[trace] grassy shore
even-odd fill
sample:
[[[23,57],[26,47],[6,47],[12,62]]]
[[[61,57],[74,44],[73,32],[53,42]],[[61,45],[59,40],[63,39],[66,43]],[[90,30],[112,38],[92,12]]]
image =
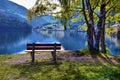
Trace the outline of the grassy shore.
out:
[[[29,64],[30,60],[23,60],[23,62],[19,64],[19,60],[23,59],[26,57],[30,58],[28,53],[24,54],[5,55],[0,55],[0,80],[119,80],[120,78],[120,56],[113,56],[106,54],[98,53],[100,54],[90,54],[87,50],[83,50],[81,51],[62,51],[57,54],[58,56],[58,61],[57,63],[53,63],[51,60],[51,57],[49,52],[40,53],[36,53],[36,56],[49,56],[45,58],[44,57],[40,58],[36,58],[36,63],[33,65]],[[13,63],[12,61],[18,61],[17,63]]]

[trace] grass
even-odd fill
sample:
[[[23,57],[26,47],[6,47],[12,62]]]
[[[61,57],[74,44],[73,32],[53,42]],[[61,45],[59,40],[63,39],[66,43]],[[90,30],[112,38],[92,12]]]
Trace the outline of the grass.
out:
[[[10,59],[12,59],[16,57],[24,55],[29,55],[27,54],[19,54],[21,55],[15,54],[17,55],[1,55],[0,58],[0,80],[119,80],[120,78],[120,64],[113,64],[106,62],[86,62],[70,61],[64,60],[60,61],[60,59],[56,64],[49,61],[45,61],[41,59],[33,65],[27,64],[14,64],[4,63],[3,61]],[[88,52],[86,52],[86,50],[82,50],[83,53],[81,54],[84,54],[84,52],[88,55],[86,56],[90,56]],[[95,54],[94,56],[96,56]]]

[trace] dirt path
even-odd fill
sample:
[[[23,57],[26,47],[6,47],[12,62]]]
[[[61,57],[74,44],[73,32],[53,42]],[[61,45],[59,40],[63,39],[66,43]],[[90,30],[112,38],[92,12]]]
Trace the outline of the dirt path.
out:
[[[28,63],[31,61],[31,57],[30,54],[26,54],[28,55],[21,55],[11,59],[4,61],[6,63],[15,64]],[[35,56],[35,60],[42,59],[48,59],[52,57],[50,53],[49,55],[47,51],[46,54],[43,54],[39,53],[41,54],[37,53]],[[19,54],[18,53],[18,55],[19,55]]]
[[[66,60],[73,61],[88,62],[101,62],[99,63],[104,62],[108,62],[114,64],[120,64],[120,59],[116,58],[116,56],[111,56],[103,55],[105,56],[99,55],[93,55],[95,56],[91,55],[86,55],[83,53],[79,53],[76,51],[61,51],[63,52],[58,52],[57,55],[58,60]],[[26,55],[18,56],[14,58],[4,61],[5,63],[16,64],[30,63],[31,59],[30,55],[28,54]],[[47,60],[51,61],[52,59],[51,53],[49,52],[39,52],[41,53],[36,53],[35,58],[35,60],[47,59]]]

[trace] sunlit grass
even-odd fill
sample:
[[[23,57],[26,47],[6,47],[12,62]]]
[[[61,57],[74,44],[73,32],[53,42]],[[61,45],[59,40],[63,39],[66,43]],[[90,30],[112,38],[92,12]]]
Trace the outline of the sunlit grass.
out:
[[[14,79],[24,78],[28,80],[49,80],[47,79],[52,80],[82,80],[80,79],[85,80],[105,80],[109,79],[116,80],[120,79],[120,72],[119,68],[120,66],[118,65],[112,65],[105,63],[108,65],[98,64],[84,63],[68,61],[65,61],[61,62],[56,63],[58,64],[50,63],[40,62],[34,65],[26,65],[28,64],[21,65],[23,64],[10,65],[4,64],[4,68],[3,66],[2,69],[0,73],[0,76],[2,80],[5,80],[11,78],[11,80]]]
[[[4,63],[4,60],[15,58],[19,57],[17,56],[29,55],[27,54],[19,54],[21,55],[15,54],[17,55],[13,55],[7,56],[9,55],[2,56],[1,54],[0,59],[0,80],[32,80],[119,80],[120,78],[120,65],[118,64],[113,64],[105,62],[80,62],[76,61],[58,60],[58,62],[56,64],[50,61],[46,61],[42,59],[40,59],[33,65],[24,63],[22,64],[14,64]],[[86,49],[82,49],[83,55],[85,51],[88,57],[89,56],[91,55],[88,53],[87,53]]]

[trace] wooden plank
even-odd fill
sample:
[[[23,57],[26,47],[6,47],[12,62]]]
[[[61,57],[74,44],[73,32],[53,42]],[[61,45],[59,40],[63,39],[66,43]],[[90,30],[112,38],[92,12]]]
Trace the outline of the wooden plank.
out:
[[[34,46],[34,48],[53,48],[54,50],[54,46]],[[26,48],[33,48],[33,46],[29,46]],[[56,48],[61,48],[61,46],[56,46]]]
[[[48,48],[50,47],[46,48],[48,47],[44,48],[34,48],[35,51],[36,50],[54,50],[54,48]],[[27,48],[27,50],[32,50],[33,48]],[[55,49],[62,49],[58,47],[58,48]]]
[[[36,52],[45,52],[54,51],[54,50],[34,50]],[[25,50],[25,52],[31,52],[32,50]],[[60,50],[56,50],[57,51],[62,51]]]
[[[55,50],[34,50],[36,52],[46,52],[53,51]],[[32,50],[25,50],[25,52],[31,52]],[[58,50],[56,51],[60,51],[62,50]]]
[[[34,44],[34,46],[54,46],[54,44]],[[61,44],[56,43],[56,46],[61,46]],[[33,46],[33,44],[27,44],[27,46]]]

